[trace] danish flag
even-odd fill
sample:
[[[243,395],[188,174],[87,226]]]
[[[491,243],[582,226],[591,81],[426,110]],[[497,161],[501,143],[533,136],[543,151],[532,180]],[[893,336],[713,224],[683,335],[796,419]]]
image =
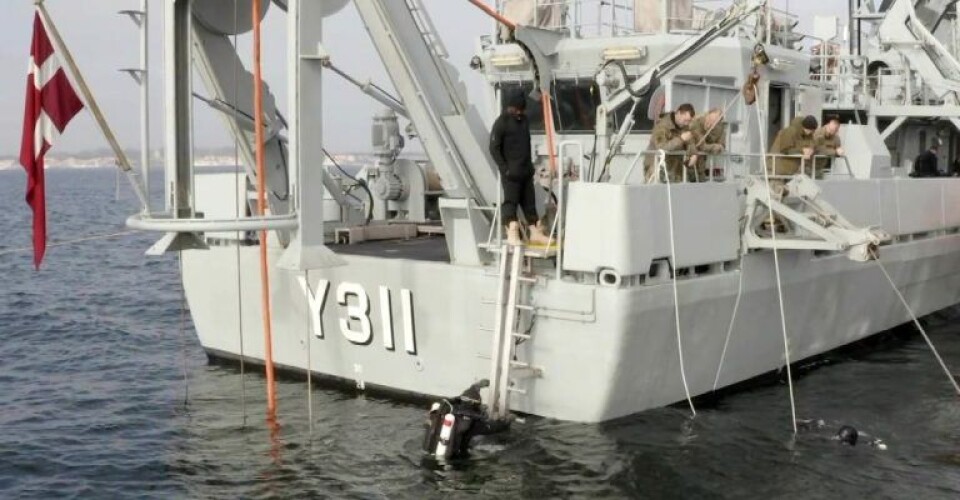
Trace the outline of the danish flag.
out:
[[[46,248],[46,214],[45,203],[44,158],[56,138],[63,132],[67,125],[84,107],[60,63],[54,47],[49,38],[39,12],[35,16],[26,93],[25,113],[20,158],[20,162],[27,174],[26,201],[33,211],[33,242],[35,267],[39,270]]]

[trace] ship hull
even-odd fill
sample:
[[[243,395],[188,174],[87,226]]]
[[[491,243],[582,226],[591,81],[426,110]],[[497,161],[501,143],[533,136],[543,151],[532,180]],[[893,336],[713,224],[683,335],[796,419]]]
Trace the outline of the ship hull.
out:
[[[497,280],[490,267],[460,266],[444,262],[345,255],[346,265],[305,274],[274,269],[271,278],[275,362],[281,366],[356,383],[361,388],[376,386],[414,394],[450,396],[489,374]],[[537,317],[528,327],[533,337],[518,348],[517,358],[540,368],[542,374],[516,383],[526,394],[511,393],[512,410],[571,421],[598,422],[681,401],[685,398],[675,322],[672,281],[666,277],[631,286],[608,287],[565,280],[545,280],[532,291]],[[748,253],[739,265],[680,279],[677,284],[684,371],[692,397],[713,391],[727,332],[742,284],[741,299],[716,388],[731,386],[783,366],[784,354],[773,253],[765,251]],[[785,318],[792,362],[821,354],[909,321],[909,316],[876,262],[853,262],[840,253],[820,257],[809,251],[780,251]],[[255,362],[263,359],[263,333],[256,247],[213,247],[209,250],[184,252],[184,284],[201,345],[212,355],[244,358]],[[924,315],[960,302],[960,234],[935,233],[882,247],[882,261],[916,314]],[[270,252],[276,260],[280,248]]]

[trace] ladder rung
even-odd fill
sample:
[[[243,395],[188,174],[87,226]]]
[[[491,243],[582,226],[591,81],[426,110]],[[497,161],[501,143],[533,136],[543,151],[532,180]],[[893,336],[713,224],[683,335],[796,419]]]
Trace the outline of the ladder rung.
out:
[[[511,335],[515,338],[516,338],[524,340],[528,340],[532,338],[532,336],[528,334],[514,333]]]
[[[531,366],[529,363],[517,361],[511,361],[510,364],[512,367],[521,368],[530,368]]]
[[[518,281],[526,283],[536,283],[537,279],[535,278],[522,276],[518,276],[514,278]]]
[[[519,310],[528,311],[534,311],[535,307],[527,305],[518,304],[514,306]]]
[[[527,391],[525,390],[512,387],[508,387],[507,389],[508,391],[525,395],[527,394]]]

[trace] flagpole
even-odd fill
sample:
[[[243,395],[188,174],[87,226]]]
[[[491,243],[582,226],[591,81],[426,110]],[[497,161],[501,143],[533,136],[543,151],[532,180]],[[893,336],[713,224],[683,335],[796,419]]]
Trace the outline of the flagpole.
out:
[[[141,204],[141,210],[145,213],[149,211],[148,199],[140,182],[131,166],[129,159],[116,138],[85,80],[79,70],[70,52],[59,33],[43,4],[43,0],[34,0],[36,7],[56,49],[65,62],[97,124],[113,151],[117,161],[117,167],[125,173],[135,193]]]

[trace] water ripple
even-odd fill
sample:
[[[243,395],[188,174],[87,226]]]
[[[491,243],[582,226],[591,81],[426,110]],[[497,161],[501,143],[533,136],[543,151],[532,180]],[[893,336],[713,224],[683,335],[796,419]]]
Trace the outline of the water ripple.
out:
[[[824,419],[825,427],[802,432],[794,442],[789,433],[789,405],[784,386],[764,386],[726,397],[691,421],[683,408],[666,408],[600,425],[581,425],[534,418],[516,424],[509,434],[482,439],[470,460],[444,467],[422,457],[419,450],[424,408],[325,390],[314,391],[314,425],[308,421],[304,383],[280,381],[281,430],[274,440],[263,419],[264,387],[262,377],[208,364],[192,334],[184,353],[177,335],[180,301],[175,259],[147,259],[142,253],[154,240],[149,234],[131,237],[51,249],[43,272],[33,272],[28,255],[0,255],[0,339],[0,498],[463,498],[827,498],[875,496],[883,498],[947,498],[960,496],[960,409],[922,341],[911,335],[865,352],[839,354],[810,367],[797,382],[797,403],[803,418]],[[131,201],[113,202],[113,172],[52,171],[48,175],[52,240],[116,231],[134,207]],[[28,213],[22,201],[22,173],[0,171],[0,231],[5,235],[4,248],[29,246]],[[926,318],[947,361],[960,366],[959,311],[949,311]],[[830,437],[841,424],[851,424],[889,444],[886,453],[869,446],[841,447]],[[186,356],[190,398],[185,405],[181,366]]]

